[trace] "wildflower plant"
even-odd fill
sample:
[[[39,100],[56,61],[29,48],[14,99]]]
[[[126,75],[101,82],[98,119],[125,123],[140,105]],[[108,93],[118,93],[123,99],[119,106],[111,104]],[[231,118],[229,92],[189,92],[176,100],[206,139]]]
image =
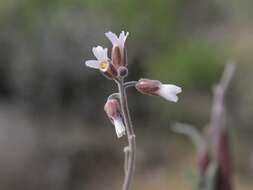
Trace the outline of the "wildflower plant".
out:
[[[229,136],[230,128],[226,124],[226,115],[225,98],[230,84],[235,73],[236,65],[232,63],[226,65],[223,74],[219,83],[215,87],[213,91],[214,96],[209,125],[204,128],[204,133],[202,133],[198,130],[192,126],[185,124],[177,124],[173,126],[173,130],[178,133],[180,133],[189,136],[193,142],[197,150],[197,169],[198,173],[197,178],[198,183],[196,184],[194,189],[201,190],[230,190],[234,189],[232,180],[233,178],[233,159],[231,153],[231,145]]]
[[[143,94],[153,96],[159,96],[163,98],[168,101],[177,102],[178,100],[177,94],[181,92],[181,88],[175,85],[169,84],[164,84],[157,80],[143,79],[138,80],[140,81],[124,81],[128,75],[126,47],[126,40],[129,34],[130,33],[122,31],[119,36],[111,32],[104,33],[111,43],[112,43],[111,58],[108,57],[108,49],[100,46],[95,47],[91,48],[93,53],[97,60],[89,60],[85,61],[86,66],[92,68],[97,69],[108,79],[113,81],[117,84],[118,88],[118,92],[112,94],[108,97],[104,107],[104,109],[108,117],[111,121],[115,128],[116,134],[119,139],[125,135],[127,136],[128,144],[124,149],[125,155],[125,175],[122,190],[129,190],[133,177],[135,168],[136,152],[136,138],[128,106],[127,99],[126,89],[130,87],[135,87],[137,91]]]

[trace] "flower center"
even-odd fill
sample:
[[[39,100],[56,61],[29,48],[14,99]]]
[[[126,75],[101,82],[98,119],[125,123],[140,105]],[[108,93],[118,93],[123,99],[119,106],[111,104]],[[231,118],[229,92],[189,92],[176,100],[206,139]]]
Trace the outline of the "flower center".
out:
[[[108,67],[108,62],[104,61],[100,63],[99,68],[102,70],[106,70]]]

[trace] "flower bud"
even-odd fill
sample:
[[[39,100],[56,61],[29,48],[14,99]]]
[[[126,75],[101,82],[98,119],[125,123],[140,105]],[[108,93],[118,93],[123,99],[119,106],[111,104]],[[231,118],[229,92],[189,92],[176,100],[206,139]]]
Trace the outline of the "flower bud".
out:
[[[126,67],[122,66],[121,65],[118,69],[118,73],[119,77],[123,78],[127,76],[128,74],[128,69]]]
[[[175,102],[179,101],[178,100],[177,94],[181,92],[182,91],[181,88],[175,85],[167,84],[162,84],[160,81],[156,80],[144,79],[140,79],[135,86],[138,91],[144,94],[154,96],[160,96],[169,101]]]
[[[114,124],[116,133],[118,138],[119,138],[126,134],[124,122],[121,113],[121,109],[118,100],[114,99],[108,99],[104,107],[104,109],[107,115],[113,124]]]
[[[118,101],[115,99],[108,99],[104,107],[104,109],[108,117],[111,118],[117,117],[118,114],[120,110],[120,106]]]

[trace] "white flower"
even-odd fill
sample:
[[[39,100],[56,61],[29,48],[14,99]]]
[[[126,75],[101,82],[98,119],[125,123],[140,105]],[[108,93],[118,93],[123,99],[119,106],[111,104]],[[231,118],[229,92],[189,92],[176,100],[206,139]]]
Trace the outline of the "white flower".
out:
[[[93,53],[97,59],[98,60],[88,60],[85,62],[86,66],[96,69],[99,69],[103,74],[103,75],[109,79],[113,79],[117,77],[117,71],[113,65],[112,66],[111,62],[108,57],[107,52],[108,52],[107,48],[104,48],[100,46],[97,46],[92,48]]]
[[[129,35],[128,31],[126,34],[123,30],[118,37],[115,33],[109,32],[105,33],[106,37],[110,40],[113,45],[111,55],[112,60],[112,64],[117,68],[119,68],[121,66],[126,66],[127,64],[126,58],[125,44],[128,35]]]
[[[178,101],[178,97],[177,94],[182,92],[182,91],[181,87],[175,86],[177,85],[165,84],[161,84],[159,89],[156,93],[160,96],[166,99],[167,100],[174,102],[177,102]]]
[[[109,32],[105,33],[106,37],[110,40],[113,45],[114,46],[118,46],[122,51],[124,48],[125,42],[127,38],[127,37],[129,34],[129,32],[126,32],[126,34],[123,30],[120,34],[118,38],[116,34],[111,32],[110,30]]]
[[[135,86],[138,91],[142,93],[147,95],[160,96],[167,100],[174,102],[177,102],[178,100],[177,94],[182,92],[182,88],[175,85],[169,84],[162,84],[160,81],[156,80],[144,79],[140,79]]]
[[[121,117],[117,117],[113,119],[113,121],[115,128],[116,133],[118,138],[119,138],[126,134],[125,126],[124,125],[123,121]]]
[[[96,69],[104,69],[104,68],[108,63],[108,56],[107,52],[108,52],[107,48],[104,48],[100,46],[96,46],[98,47],[93,47],[92,49],[94,56],[98,59],[96,60],[88,60],[85,62],[86,66]]]

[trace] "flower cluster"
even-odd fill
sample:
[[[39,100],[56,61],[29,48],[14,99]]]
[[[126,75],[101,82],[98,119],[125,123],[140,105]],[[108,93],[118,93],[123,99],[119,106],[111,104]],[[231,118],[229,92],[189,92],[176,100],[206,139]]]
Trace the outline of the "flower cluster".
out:
[[[125,42],[129,33],[127,31],[126,35],[124,31],[122,31],[119,36],[118,38],[116,34],[109,32],[105,33],[106,37],[110,40],[113,45],[111,55],[112,59],[108,59],[108,49],[100,46],[95,47],[94,46],[92,50],[94,55],[97,59],[98,60],[89,60],[85,62],[86,66],[93,68],[98,69],[109,79],[115,79],[123,72],[119,72],[126,66],[125,43]]]
[[[108,49],[100,46],[93,47],[92,51],[97,60],[89,60],[85,62],[86,66],[97,69],[107,78],[114,81],[124,83],[124,79],[128,74],[126,49],[125,44],[129,33],[122,31],[119,36],[111,32],[104,33],[111,43],[112,43],[111,60],[108,56]],[[177,94],[181,92],[181,88],[175,85],[169,84],[162,84],[160,81],[147,79],[141,79],[138,81],[132,81],[133,86],[141,93],[146,95],[159,96],[169,101],[175,102],[179,101],[178,100]],[[110,97],[105,104],[104,109],[108,116],[114,125],[118,139],[119,138],[126,134],[125,127],[125,122],[122,116],[121,106],[119,102],[119,98],[115,98]]]

